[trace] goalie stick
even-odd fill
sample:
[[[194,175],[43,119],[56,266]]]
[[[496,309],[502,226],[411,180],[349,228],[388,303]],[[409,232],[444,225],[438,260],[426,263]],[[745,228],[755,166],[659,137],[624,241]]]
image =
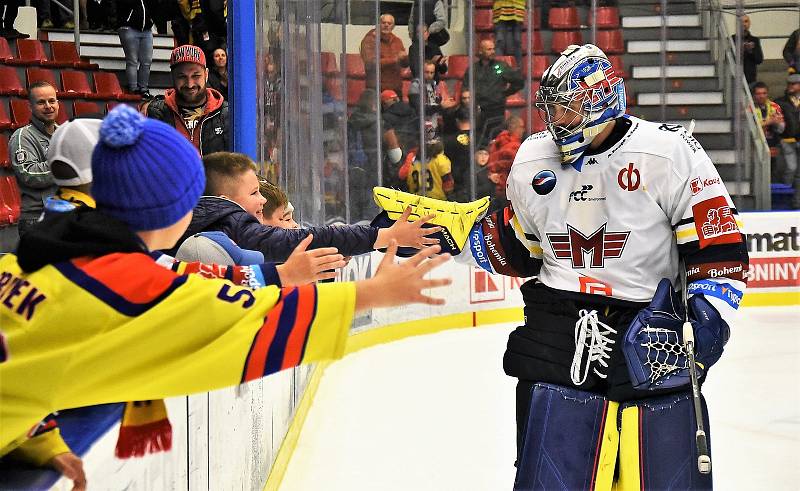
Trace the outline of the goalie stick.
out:
[[[711,460],[708,449],[707,437],[704,429],[702,411],[700,386],[698,380],[697,369],[695,365],[695,356],[694,352],[695,348],[694,331],[689,319],[688,300],[688,290],[686,269],[683,264],[681,267],[682,299],[685,313],[683,328],[684,347],[687,354],[692,391],[696,426],[696,435],[695,435],[698,458],[697,463],[700,474],[709,474],[711,471]]]

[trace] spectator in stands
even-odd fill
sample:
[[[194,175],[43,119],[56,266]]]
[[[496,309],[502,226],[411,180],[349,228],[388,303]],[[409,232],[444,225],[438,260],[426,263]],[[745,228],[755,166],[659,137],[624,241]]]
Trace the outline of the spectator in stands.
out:
[[[416,13],[421,9],[423,13],[422,18],[423,25],[427,30],[429,37],[425,40],[439,47],[444,45],[449,41],[450,36],[447,30],[447,15],[445,6],[443,0],[415,0],[410,11],[409,22],[409,35],[413,43],[415,38],[419,21],[416,17]],[[425,58],[431,59],[426,53]]]
[[[99,139],[99,130],[102,120],[98,119],[82,118],[61,125],[53,134],[47,153],[47,160],[50,167],[54,182],[58,188],[54,196],[46,200],[44,210],[44,215],[69,211],[79,207],[86,207],[95,208],[95,203],[90,194],[92,178],[91,167],[91,158],[92,150]]]
[[[380,18],[380,90],[393,90],[397,93],[402,93],[402,80],[401,69],[409,65],[409,58],[400,38],[392,33],[395,26],[395,18],[389,14],[382,14]],[[366,87],[375,89],[376,79],[376,33],[374,27],[362,39],[360,47],[360,54],[365,66],[366,74]]]
[[[298,244],[309,235],[313,235],[314,239],[309,248],[336,247],[340,253],[350,256],[366,253],[376,248],[383,248],[392,239],[405,246],[418,247],[436,240],[425,237],[441,229],[435,227],[422,229],[422,225],[429,220],[410,222],[405,219],[397,222],[398,226],[385,229],[353,225],[329,227],[314,227],[298,230],[285,230],[261,224],[263,217],[263,206],[266,201],[259,191],[259,180],[255,172],[256,165],[244,154],[220,152],[203,157],[206,180],[204,195],[196,205],[188,228],[177,244],[181,243],[183,239],[200,232],[211,231],[222,231],[240,247],[261,252],[267,261],[284,261]]]
[[[477,138],[479,142],[489,141],[493,136],[494,130],[502,124],[505,118],[506,98],[522,89],[524,85],[523,77],[519,71],[512,68],[502,61],[495,60],[495,45],[493,41],[488,39],[480,42],[477,62],[465,72],[463,85],[468,86],[470,71],[474,69],[474,80],[475,100],[481,111],[481,120],[478,124],[479,133]]]
[[[783,114],[779,105],[769,99],[769,90],[767,85],[762,82],[756,82],[753,86],[753,100],[756,110],[756,116],[765,135],[769,147],[777,150],[780,146],[780,136],[783,132],[785,128],[785,124]]]
[[[373,208],[371,204],[372,198],[368,193],[359,191],[369,189],[380,184],[377,180],[377,167],[382,159],[378,159],[377,94],[373,89],[365,89],[362,93],[347,122],[348,128],[348,163],[350,188],[359,192],[350,192],[350,203],[351,217],[360,220],[368,217],[367,210]],[[388,161],[383,163],[384,167],[383,172],[391,171]],[[395,155],[395,164],[402,157]],[[403,154],[401,149],[397,148],[395,153]]]
[[[792,204],[793,208],[800,208],[800,166],[798,162],[800,158],[800,74],[796,73],[787,76],[787,86],[784,96],[775,100],[780,107],[784,117],[785,127],[782,137],[781,146],[786,165],[782,179],[783,184],[794,185],[794,194]]]
[[[231,136],[229,118],[228,104],[217,90],[207,87],[208,73],[205,55],[199,47],[191,45],[186,45],[173,49],[170,58],[170,65],[173,84],[173,88],[167,90],[164,97],[154,98],[147,108],[147,116],[164,122],[174,127],[190,141],[202,155],[229,150],[231,146],[230,141]]]
[[[267,148],[272,149],[277,148],[281,118],[281,103],[283,90],[281,74],[280,75],[279,66],[274,58],[270,54],[266,64],[266,77],[263,82],[264,83],[265,105],[265,137]]]
[[[150,99],[149,86],[150,72],[153,54],[153,39],[152,0],[117,0],[117,12],[120,20],[119,37],[125,54],[126,66],[126,73],[128,88],[131,93],[140,95],[146,99]]]
[[[515,56],[516,66],[521,66],[522,61],[521,40],[521,34],[524,21],[526,17],[526,0],[495,0],[493,4],[493,20],[497,52],[501,55]]]
[[[411,106],[400,100],[397,94],[391,90],[386,90],[381,93],[383,130],[390,133],[397,143],[397,148],[401,149],[399,159],[396,151],[389,155],[392,164],[398,164],[401,160],[403,155],[416,146],[419,139],[419,129],[416,112]],[[396,171],[389,174],[384,174],[384,186],[393,187],[400,189],[405,187],[405,180],[398,180]],[[390,151],[395,147],[389,146]],[[392,169],[396,169],[395,165],[392,165]]]
[[[209,76],[208,85],[212,88],[217,90],[227,102],[229,100],[228,91],[228,77],[227,54],[225,48],[216,48],[212,54],[212,66],[209,70]]]
[[[284,191],[279,187],[267,181],[260,180],[260,191],[262,195],[266,200],[263,206],[263,210],[261,223],[263,224],[286,229],[299,229],[300,227],[294,219],[293,214],[294,209]]]
[[[461,92],[460,99],[455,105],[442,111],[443,127],[443,133],[446,135],[457,133],[460,127],[457,118],[460,114],[469,114],[470,107],[472,104],[471,94],[468,88],[462,88]],[[474,120],[479,121],[480,119],[480,113],[479,108],[473,106],[474,116]]]
[[[455,110],[448,113],[453,121],[453,129],[449,131],[444,131],[443,143],[445,154],[451,162],[451,171],[454,183],[453,193],[449,196],[453,201],[462,202],[470,201],[470,172],[471,168],[470,149],[470,116],[467,106],[459,105]]]
[[[791,74],[797,73],[800,69],[800,29],[793,32],[788,39],[782,51],[783,56],[788,66],[788,72]]]
[[[430,41],[427,28],[423,27],[422,35],[423,43],[423,61],[428,60],[432,61],[436,66],[435,78],[436,82],[440,82],[440,76],[448,71],[447,63],[447,57],[443,55],[441,48],[436,44]],[[418,77],[419,68],[419,38],[415,35],[411,40],[411,45],[409,49],[409,62],[411,71],[414,78]]]
[[[30,37],[27,34],[21,33],[14,28],[14,23],[18,13],[18,8],[23,2],[20,0],[3,0],[0,4],[0,14],[2,14],[2,25],[0,25],[0,36],[4,37],[9,40],[21,38],[23,39]]]
[[[758,79],[757,75],[758,65],[763,62],[763,54],[761,46],[760,39],[750,33],[751,22],[749,16],[745,15],[741,17],[743,36],[742,43],[743,71],[748,84],[752,86]],[[736,34],[731,37],[735,46]]]
[[[114,20],[117,19],[116,10],[116,2],[112,2],[105,0],[99,2],[96,0],[88,0],[86,7],[86,14],[90,30],[103,31],[116,31],[115,26],[113,24]],[[167,6],[172,5],[177,11],[177,3],[173,0],[164,0]]]
[[[426,153],[428,160],[424,177],[422,171],[422,166],[415,151],[409,152],[399,174],[400,178],[407,181],[409,192],[442,200],[447,200],[449,194],[453,192],[454,184],[451,162],[445,154],[442,142],[436,138],[426,142]]]
[[[227,0],[200,0],[202,14],[202,18],[205,24],[203,30],[208,34],[201,34],[201,36],[208,36],[208,43],[205,49],[207,53],[212,53],[214,48],[227,46]]]
[[[48,29],[56,27],[62,27],[66,29],[70,29],[74,28],[74,22],[69,18],[65,14],[56,3],[50,0],[38,0],[35,5],[37,12],[38,25],[44,29]]]
[[[522,138],[524,133],[524,123],[521,118],[514,116],[510,116],[506,122],[507,129],[502,131],[497,136],[491,143],[489,149],[489,160],[487,165],[489,180],[495,184],[495,199],[502,203],[506,203],[506,194],[505,194],[507,178],[517,152],[522,142]]]
[[[56,190],[51,171],[46,159],[50,138],[58,126],[56,122],[59,112],[59,104],[54,87],[47,82],[37,81],[29,87],[29,101],[32,115],[30,123],[16,130],[12,135],[9,142],[9,155],[21,195],[21,211],[18,225],[20,237],[40,218],[46,198],[54,194]]]
[[[436,64],[431,61],[424,62],[423,81],[421,85],[419,78],[415,78],[411,83],[409,88],[408,95],[411,107],[416,111],[420,111],[420,104],[422,104],[422,113],[426,122],[426,127],[429,127],[431,132],[431,138],[439,138],[441,135],[440,126],[441,111],[451,109],[457,105],[456,101],[450,96],[445,82],[435,82]]]

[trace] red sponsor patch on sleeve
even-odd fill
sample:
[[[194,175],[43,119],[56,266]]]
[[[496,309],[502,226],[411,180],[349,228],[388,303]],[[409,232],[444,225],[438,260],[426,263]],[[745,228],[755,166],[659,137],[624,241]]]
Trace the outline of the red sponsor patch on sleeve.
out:
[[[719,196],[696,203],[692,208],[695,225],[701,249],[711,245],[718,244],[736,243],[741,242],[741,234],[736,223],[736,217],[724,197]]]

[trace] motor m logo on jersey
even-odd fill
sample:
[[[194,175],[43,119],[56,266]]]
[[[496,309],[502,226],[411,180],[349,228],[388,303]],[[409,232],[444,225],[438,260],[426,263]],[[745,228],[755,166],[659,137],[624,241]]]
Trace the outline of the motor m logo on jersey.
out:
[[[700,248],[704,248],[713,244],[737,243],[741,241],[741,235],[737,225],[735,216],[725,198],[721,196],[699,202],[692,207]]]
[[[573,269],[580,269],[586,267],[584,255],[588,254],[590,258],[589,264],[591,268],[603,268],[605,258],[620,258],[629,237],[630,231],[618,232],[606,232],[607,222],[588,236],[567,223],[567,233],[561,234],[546,234],[557,259],[571,259]]]

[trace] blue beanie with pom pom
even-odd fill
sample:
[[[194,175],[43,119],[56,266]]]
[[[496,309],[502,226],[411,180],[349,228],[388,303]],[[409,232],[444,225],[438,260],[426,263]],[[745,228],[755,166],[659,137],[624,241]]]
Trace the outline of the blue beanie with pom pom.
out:
[[[98,209],[126,223],[135,231],[144,231],[164,228],[177,222],[195,206],[205,187],[205,176],[200,156],[194,146],[175,129],[162,122],[144,117],[129,106],[119,105],[106,116],[100,128],[100,137],[92,155],[92,170],[93,176],[92,193]]]

